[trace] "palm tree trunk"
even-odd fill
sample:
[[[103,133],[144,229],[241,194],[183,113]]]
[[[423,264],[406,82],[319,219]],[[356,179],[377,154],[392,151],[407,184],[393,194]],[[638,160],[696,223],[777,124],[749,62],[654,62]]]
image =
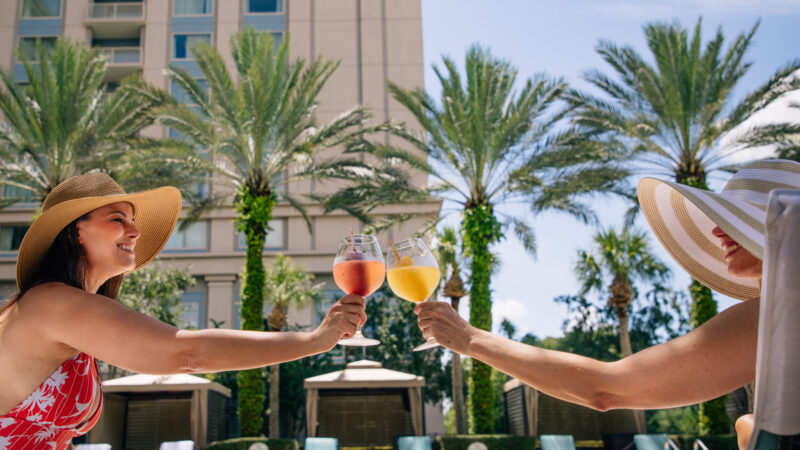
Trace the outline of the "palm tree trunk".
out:
[[[616,273],[612,282],[609,288],[609,304],[614,307],[619,323],[620,347],[623,358],[632,355],[630,339],[628,329],[628,308],[631,302],[633,293],[631,284],[627,276],[623,273]]]
[[[247,244],[241,314],[242,314],[242,330],[264,331],[263,308],[265,272],[263,261],[263,248],[266,236],[266,227],[270,218],[274,200],[271,196],[259,195],[250,191],[246,187],[239,190],[236,203],[238,228],[245,232]],[[259,436],[262,432],[265,396],[265,389],[262,369],[243,370],[237,373],[237,382],[239,389],[239,403],[238,407],[241,435],[247,437]]]
[[[619,326],[620,346],[622,357],[624,358],[632,355],[632,351],[628,326],[628,308],[632,300],[633,291],[631,284],[626,275],[617,272],[609,288],[610,295],[609,302],[615,309],[618,318]],[[634,410],[632,411],[636,424],[638,433],[642,434],[646,433],[646,418],[643,410]]]
[[[272,439],[280,439],[279,401],[280,393],[280,364],[275,364],[269,367],[270,373],[269,382],[270,388],[269,399],[269,437]]]
[[[491,310],[490,281],[492,265],[492,256],[489,250],[489,245],[501,236],[499,223],[493,215],[491,206],[478,204],[465,208],[462,220],[463,242],[468,255],[471,259],[470,288],[470,323],[477,328],[489,331],[492,323]],[[470,397],[471,434],[491,434],[494,430],[494,396],[491,377],[492,370],[490,366],[473,358],[469,389]]]
[[[619,328],[621,351],[623,358],[630,356],[632,352],[628,326],[628,315],[627,308],[617,308],[617,314],[619,322]],[[632,410],[637,428],[638,433],[643,434],[647,432],[645,412],[642,410]]]
[[[269,389],[270,387],[269,404],[269,437],[273,439],[280,439],[280,364],[275,364],[270,367]],[[287,323],[287,317],[282,304],[278,301],[274,306],[268,318],[268,324],[271,330],[275,332],[281,331]]]
[[[460,354],[453,352],[452,373],[452,390],[453,406],[455,415],[456,433],[460,435],[467,433],[467,423],[464,405],[462,369]],[[458,312],[459,298],[451,298],[451,306]]]
[[[619,322],[620,345],[621,351],[623,358],[630,356],[632,353],[631,345],[628,327],[628,314],[626,308],[617,308],[617,314]]]

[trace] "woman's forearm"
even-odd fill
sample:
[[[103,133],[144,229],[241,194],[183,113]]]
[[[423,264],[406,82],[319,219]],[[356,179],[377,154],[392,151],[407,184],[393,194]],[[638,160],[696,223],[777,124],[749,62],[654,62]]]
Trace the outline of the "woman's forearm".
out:
[[[613,404],[613,394],[606,389],[606,380],[611,369],[610,364],[581,356],[557,351],[542,349],[498,336],[482,330],[475,330],[471,337],[465,354],[486,363],[507,374],[551,396],[592,408],[602,410],[609,409]]]
[[[758,301],[752,300],[729,308],[686,335],[646,349],[618,361],[603,362],[573,354],[538,348],[503,338],[469,326],[459,347],[464,353],[488,364],[551,396],[600,410],[621,408],[640,409],[665,408],[689,405],[719,397],[754,380],[758,314]],[[447,328],[449,334],[433,335],[443,343],[459,327],[451,326]],[[438,326],[434,325],[429,328],[434,331]]]
[[[215,329],[206,329],[197,331],[179,330],[175,335],[179,351],[176,363],[179,372],[200,373],[249,369],[285,362],[316,354],[326,350],[312,332],[267,332]]]

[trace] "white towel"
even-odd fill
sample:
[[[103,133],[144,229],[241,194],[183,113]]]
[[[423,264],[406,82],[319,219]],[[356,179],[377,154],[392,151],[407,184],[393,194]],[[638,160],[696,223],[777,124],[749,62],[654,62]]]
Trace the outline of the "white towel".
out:
[[[794,435],[800,433],[800,190],[773,190],[770,195],[767,214],[766,237],[760,310],[756,378],[754,430],[749,448],[754,448],[759,431],[763,430],[779,435]]]

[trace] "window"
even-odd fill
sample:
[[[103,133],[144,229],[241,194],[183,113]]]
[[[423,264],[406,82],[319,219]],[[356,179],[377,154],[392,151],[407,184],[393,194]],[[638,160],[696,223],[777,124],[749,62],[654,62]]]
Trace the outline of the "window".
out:
[[[189,51],[194,44],[198,42],[203,42],[210,43],[211,35],[209,34],[174,34],[174,48],[173,59],[190,59],[191,56]]]
[[[184,292],[181,296],[179,307],[182,313],[178,321],[179,328],[187,328],[198,329],[205,328],[203,321],[203,306],[204,300],[202,292]]]
[[[37,61],[39,56],[36,43],[38,39],[45,50],[45,54],[50,54],[55,45],[57,37],[21,37],[19,41],[19,49],[22,54],[27,60],[32,62]]]
[[[247,13],[273,13],[282,11],[282,0],[247,0]]]
[[[61,0],[23,0],[22,17],[60,17]]]
[[[193,105],[194,104],[193,100],[183,88],[174,80],[172,80],[171,83],[170,91],[173,97],[180,103],[185,103],[189,105]],[[208,90],[206,80],[204,79],[198,79],[196,80],[203,91],[207,94]],[[199,112],[199,110],[194,112]]]
[[[0,282],[0,307],[4,305],[8,301],[9,301],[16,292],[19,292],[15,282]]]
[[[322,289],[322,294],[321,298],[315,301],[315,308],[316,316],[315,325],[318,326],[322,321],[334,303],[344,296],[341,290],[337,289]]]
[[[212,14],[212,0],[175,0],[174,7],[174,16],[187,15],[207,15]]]
[[[0,251],[5,252],[17,251],[19,248],[23,238],[29,227],[29,225],[0,225]]]
[[[285,249],[284,239],[286,223],[284,219],[269,220],[268,225],[271,231],[268,231],[264,245],[264,250],[281,250]],[[237,250],[246,250],[247,246],[244,232],[239,232],[238,237]]]
[[[37,194],[29,190],[20,188],[16,186],[7,185],[3,187],[3,197],[19,198],[24,199],[30,199],[32,202],[36,200]]]
[[[192,224],[187,230],[179,230],[181,222],[178,222],[170,238],[164,248],[164,250],[191,250],[195,251],[207,249],[207,223],[202,221]]]

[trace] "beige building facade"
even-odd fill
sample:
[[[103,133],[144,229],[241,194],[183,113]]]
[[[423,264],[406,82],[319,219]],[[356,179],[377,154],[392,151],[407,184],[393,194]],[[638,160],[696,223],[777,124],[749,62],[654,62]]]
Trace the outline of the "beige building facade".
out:
[[[322,123],[359,104],[370,106],[377,120],[413,121],[413,117],[387,94],[387,79],[407,88],[423,86],[423,66],[420,0],[158,0],[117,2],[78,0],[0,0],[0,66],[23,82],[26,76],[16,57],[16,48],[30,53],[38,37],[46,46],[61,35],[101,48],[109,57],[107,80],[111,89],[124,76],[139,72],[153,84],[181,97],[164,73],[171,64],[183,67],[202,82],[202,75],[187,49],[195,40],[207,40],[225,53],[229,68],[234,68],[229,55],[231,35],[248,26],[272,33],[278,40],[291,36],[291,56],[312,60],[321,56],[342,62],[321,93],[317,117]],[[236,232],[232,208],[216,209],[184,233],[176,231],[159,258],[161,264],[188,268],[198,283],[183,296],[185,325],[200,328],[219,326],[232,329],[239,326],[238,301],[245,249],[242,237]],[[277,204],[263,257],[267,266],[281,252],[316,275],[318,281],[324,282],[328,301],[301,310],[289,309],[289,324],[316,325],[332,300],[341,296],[331,277],[332,262],[340,240],[350,231],[364,227],[355,219],[341,212],[324,214],[319,204],[307,203],[312,225],[310,232],[301,215],[286,204]],[[34,204],[16,204],[0,212],[0,295],[15,290],[16,249],[36,209]],[[380,213],[422,212],[426,215],[379,235],[382,246],[388,238],[397,240],[409,237],[427,220],[439,213],[440,202],[433,201],[384,209]],[[299,182],[285,187],[295,195],[330,192],[331,186],[310,182]],[[172,131],[155,125],[144,132],[153,137],[168,137]],[[423,174],[414,174],[413,182],[423,186],[427,180]]]

